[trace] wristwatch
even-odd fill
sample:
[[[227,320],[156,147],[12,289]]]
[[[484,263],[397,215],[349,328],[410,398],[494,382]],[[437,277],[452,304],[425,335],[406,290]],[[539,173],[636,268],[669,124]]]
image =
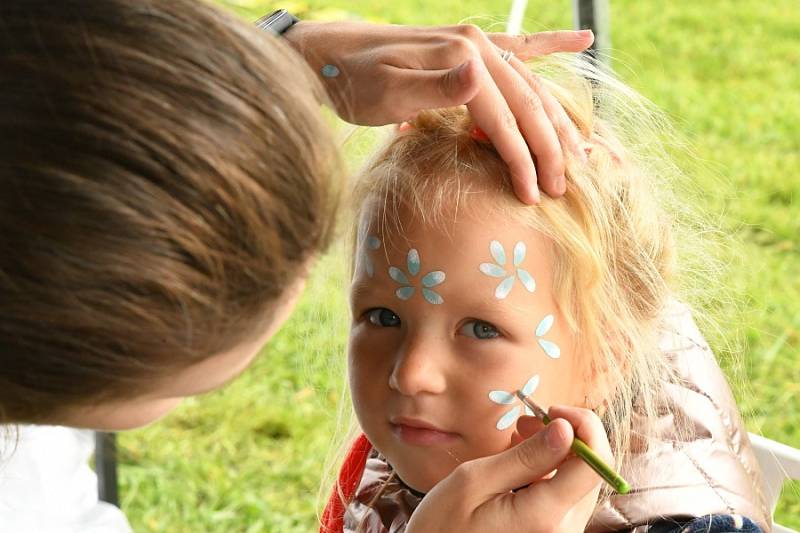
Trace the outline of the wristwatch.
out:
[[[258,19],[255,24],[261,29],[271,32],[276,36],[280,36],[285,32],[293,25],[299,21],[299,19],[293,15],[289,13],[284,9],[279,9]]]

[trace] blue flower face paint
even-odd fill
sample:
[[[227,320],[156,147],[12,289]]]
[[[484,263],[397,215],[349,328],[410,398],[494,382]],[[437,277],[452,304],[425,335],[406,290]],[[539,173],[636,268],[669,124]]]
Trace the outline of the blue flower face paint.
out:
[[[480,263],[479,270],[483,273],[491,277],[504,278],[495,289],[495,297],[499,299],[504,299],[510,294],[516,279],[519,279],[524,288],[532,294],[536,288],[536,282],[530,273],[526,270],[520,267],[525,258],[526,252],[526,246],[523,241],[519,241],[515,244],[513,252],[513,266],[510,266],[508,271],[505,267],[507,262],[505,250],[499,241],[493,240],[490,244],[490,251],[495,263]]]
[[[402,286],[395,291],[396,296],[402,300],[407,300],[411,298],[415,292],[415,287],[412,283],[410,277],[415,277],[419,274],[421,267],[420,255],[416,249],[410,249],[407,255],[407,267],[408,275],[402,270],[394,266],[389,266],[389,276],[396,282]],[[446,278],[445,272],[439,271],[433,271],[426,274],[421,280],[421,291],[424,298],[427,302],[436,305],[444,304],[444,299],[435,291],[432,288],[444,282]]]
[[[369,235],[364,239],[362,240],[361,247],[361,259],[364,265],[367,274],[371,279],[374,275],[374,265],[370,257],[369,252],[379,250],[381,241],[375,235]]]
[[[550,331],[554,323],[554,316],[550,314],[544,317],[536,328],[535,334],[538,339],[538,342],[545,354],[554,359],[559,358],[561,353],[558,345],[551,341],[541,338],[544,336]]]
[[[503,414],[496,424],[496,430],[503,431],[513,426],[513,425],[524,410],[528,416],[534,416],[530,409],[522,405],[514,391],[493,390],[489,394],[489,399],[496,404],[505,405],[515,405],[512,409]],[[533,394],[539,384],[540,379],[539,375],[534,375],[521,388],[523,394],[527,397]]]
[[[529,416],[533,416],[533,414],[527,406],[523,406],[517,397],[515,391],[493,390],[489,394],[489,399],[496,404],[505,405],[515,405],[512,409],[503,414],[496,424],[496,429],[502,431],[511,428],[523,411]],[[560,357],[560,348],[553,342],[542,338],[551,330],[555,320],[553,314],[547,314],[540,322],[535,331],[538,343],[545,353],[551,358],[556,359]],[[538,374],[532,377],[521,389],[523,393],[526,397],[531,396],[538,386],[540,379]]]
[[[321,73],[323,77],[328,78],[334,78],[338,77],[340,73],[340,69],[336,66],[331,64],[325,64],[321,69]]]
[[[361,252],[367,252],[374,267],[374,276],[370,277],[359,254],[350,295],[351,327],[348,346],[349,382],[361,427],[374,446],[389,459],[400,477],[424,492],[449,474],[458,462],[499,453],[511,447],[519,418],[528,414],[514,392],[523,389],[540,405],[577,405],[583,398],[583,359],[574,357],[575,338],[561,314],[554,289],[556,250],[547,236],[522,225],[509,224],[508,218],[489,209],[448,220],[424,217],[406,210],[391,214],[388,220],[379,203],[361,219],[363,231]],[[421,452],[418,430],[403,428],[405,417],[413,417],[439,428],[436,444],[427,443]],[[367,240],[371,234],[380,240],[378,251],[373,251]]]

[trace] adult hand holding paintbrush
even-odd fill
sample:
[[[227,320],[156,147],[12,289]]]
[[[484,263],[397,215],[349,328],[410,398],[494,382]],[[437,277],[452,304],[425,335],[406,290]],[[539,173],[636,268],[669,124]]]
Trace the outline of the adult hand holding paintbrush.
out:
[[[618,493],[625,494],[629,492],[630,488],[627,482],[583,441],[576,436],[571,445],[571,449],[576,455],[582,459]],[[546,411],[539,406],[525,395],[521,390],[517,390],[516,394],[523,404],[532,411],[537,419],[541,420],[544,425],[550,424],[551,420]]]
[[[576,435],[607,464],[613,464],[610,447],[603,425],[597,415],[588,409],[554,406],[547,412],[551,421],[543,428],[541,421],[526,416],[517,427],[524,440],[503,453],[463,463],[427,494],[413,515],[405,533],[457,532],[461,533],[505,531],[524,532],[583,532],[595,507],[602,480],[580,457],[570,453]],[[542,479],[555,470],[555,476]]]

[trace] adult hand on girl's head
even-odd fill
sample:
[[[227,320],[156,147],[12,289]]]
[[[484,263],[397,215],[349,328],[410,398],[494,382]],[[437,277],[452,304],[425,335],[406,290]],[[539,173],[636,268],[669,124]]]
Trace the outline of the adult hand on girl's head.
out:
[[[284,35],[304,56],[310,65],[320,74],[324,65],[334,65],[339,73],[334,77],[323,77],[323,81],[339,115],[345,120],[362,125],[381,125],[409,120],[422,110],[466,104],[476,123],[487,135],[510,168],[515,192],[524,203],[539,201],[538,185],[551,196],[560,196],[565,190],[565,166],[559,135],[569,150],[578,151],[576,131],[561,107],[519,60],[504,61],[499,53],[507,49],[523,60],[556,52],[580,52],[592,44],[592,32],[558,31],[519,36],[485,33],[475,26],[415,27],[353,23],[322,23],[300,22]],[[536,157],[538,170],[534,166],[532,154]]]
[[[549,412],[552,422],[546,427],[518,445],[500,454],[464,463],[426,495],[412,516],[406,533],[458,531],[462,533],[495,531],[544,532],[583,532],[592,514],[601,486],[601,478],[578,457],[570,455],[570,444],[577,435],[605,460],[611,464],[610,446],[600,419],[590,410],[572,407],[552,407]],[[555,475],[548,479],[542,478],[557,468]],[[524,489],[511,491],[527,485]]]

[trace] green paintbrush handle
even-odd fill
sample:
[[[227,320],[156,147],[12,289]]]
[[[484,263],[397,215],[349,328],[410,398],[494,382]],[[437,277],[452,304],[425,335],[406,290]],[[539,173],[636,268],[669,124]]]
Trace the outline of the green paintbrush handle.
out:
[[[596,454],[588,445],[578,438],[575,438],[571,446],[571,450],[578,456],[582,458],[589,466],[620,494],[626,494],[630,491],[630,487],[628,483]]]
[[[607,464],[584,442],[580,438],[575,437],[571,446],[571,450],[580,457],[617,492],[620,494],[627,494],[630,490],[629,483],[616,472]],[[545,414],[542,418],[544,425],[550,424],[550,418]]]

